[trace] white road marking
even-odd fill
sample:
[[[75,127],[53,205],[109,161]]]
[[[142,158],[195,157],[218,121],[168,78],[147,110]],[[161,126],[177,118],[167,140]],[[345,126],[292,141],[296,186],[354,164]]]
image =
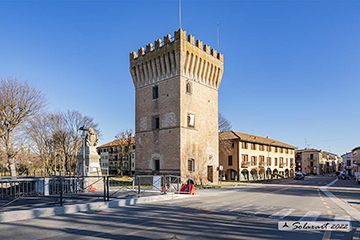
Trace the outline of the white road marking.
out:
[[[269,218],[274,219],[282,219],[289,215],[290,214],[296,210],[294,209],[284,209],[270,216],[269,217]]]
[[[249,207],[250,207],[254,204],[243,204],[236,206],[225,209],[220,210],[223,211],[227,211],[231,212],[239,209],[243,209]]]
[[[348,215],[336,214],[334,220],[335,221],[351,221],[351,217]]]
[[[318,217],[319,217],[321,213],[316,211],[308,211],[304,216],[299,219],[299,221],[316,221]]]
[[[347,212],[353,218],[360,222],[360,212],[356,209],[352,207],[334,195],[334,194],[327,190],[327,186],[328,187],[332,185],[338,181],[338,179],[335,179],[335,180],[328,184],[324,187],[321,187],[320,190],[327,196],[336,204]]]
[[[322,240],[330,240],[331,235],[331,231],[325,231],[324,235],[323,236]]]
[[[274,208],[273,206],[265,206],[261,207],[258,211],[253,214],[255,215],[262,213],[260,212],[268,211]]]
[[[211,203],[204,205],[204,203],[195,203],[191,204],[191,207],[193,207],[201,209],[209,210],[213,210],[217,209],[218,206],[219,208],[219,204],[218,202],[215,202]]]
[[[336,214],[334,218],[334,221],[351,221],[351,217],[348,215]],[[331,231],[325,231],[324,235],[323,236],[322,240],[330,240],[331,238]],[[355,239],[357,238],[352,238]]]

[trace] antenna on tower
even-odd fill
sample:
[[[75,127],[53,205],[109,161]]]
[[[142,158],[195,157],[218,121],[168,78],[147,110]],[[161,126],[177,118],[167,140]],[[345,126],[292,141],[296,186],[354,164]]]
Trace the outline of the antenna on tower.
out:
[[[219,22],[217,22],[217,48],[218,52],[220,52],[219,43]]]
[[[181,0],[179,0],[179,27],[181,30]]]

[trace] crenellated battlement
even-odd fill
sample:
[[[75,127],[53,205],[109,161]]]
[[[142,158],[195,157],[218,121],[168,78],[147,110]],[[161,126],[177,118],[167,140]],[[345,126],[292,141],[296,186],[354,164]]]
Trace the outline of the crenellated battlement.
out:
[[[180,29],[174,32],[173,39],[170,34],[164,36],[163,40],[159,39],[152,43],[147,44],[145,48],[141,47],[137,52],[130,53],[130,71],[136,88],[146,86],[165,79],[179,75],[200,83],[205,84],[213,88],[218,88],[221,81],[223,70],[223,55],[190,34],[186,36],[186,31]]]
[[[170,44],[177,40],[181,39],[180,38],[184,39],[191,44],[195,46],[223,62],[223,54],[219,53],[214,49],[212,49],[207,44],[203,45],[203,42],[198,39],[195,42],[195,36],[194,36],[190,34],[186,36],[186,32],[181,29],[178,29],[180,30],[174,32],[174,37],[173,41],[172,38],[170,34],[169,34],[165,36],[164,35],[163,42],[159,39],[154,42],[155,48],[153,48],[153,43],[149,43],[146,47],[145,51],[143,47],[139,49],[138,48],[138,53],[134,52],[130,53],[130,60],[133,60],[139,57],[139,56],[143,56],[168,44]]]

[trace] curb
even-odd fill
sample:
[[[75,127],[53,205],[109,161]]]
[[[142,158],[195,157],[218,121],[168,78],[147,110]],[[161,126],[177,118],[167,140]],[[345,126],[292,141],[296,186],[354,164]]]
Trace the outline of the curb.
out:
[[[139,204],[171,199],[189,197],[188,195],[166,194],[167,195],[153,196],[145,197],[114,200],[107,202],[96,202],[79,204],[62,206],[63,207],[51,207],[35,209],[27,210],[10,211],[8,212],[0,213],[0,223],[12,222],[37,218],[43,217],[47,217],[60,215],[80,212],[95,211],[103,210],[108,208],[112,208],[128,206]]]
[[[331,186],[337,182],[338,180],[339,179],[335,179],[335,180],[328,184],[324,187],[321,187],[320,190],[336,204],[345,211],[356,220],[359,222],[360,222],[360,212],[356,209],[352,207],[336,196],[328,190],[327,191],[327,187]]]

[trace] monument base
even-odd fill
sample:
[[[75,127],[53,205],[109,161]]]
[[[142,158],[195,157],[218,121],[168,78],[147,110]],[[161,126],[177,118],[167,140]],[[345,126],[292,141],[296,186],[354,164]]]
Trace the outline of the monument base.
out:
[[[96,151],[96,147],[86,146],[85,149],[85,155],[83,154],[84,152],[82,147],[81,150],[78,156],[77,155],[78,162],[77,171],[79,176],[84,176],[85,178],[84,188],[89,190],[91,191],[95,191],[93,190],[99,191],[99,190],[103,191],[104,186],[101,169],[100,164],[100,157]]]

